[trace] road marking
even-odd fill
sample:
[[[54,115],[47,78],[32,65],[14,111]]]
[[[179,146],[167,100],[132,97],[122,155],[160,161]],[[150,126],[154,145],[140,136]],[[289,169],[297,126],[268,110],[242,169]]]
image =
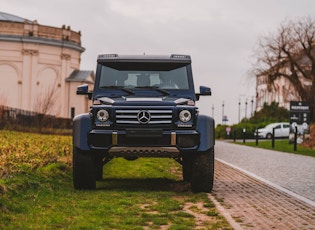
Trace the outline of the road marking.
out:
[[[315,202],[302,196],[291,191],[276,184],[261,177],[255,174],[243,169],[238,167],[223,160],[216,158],[214,158],[218,161],[229,166],[242,172],[250,176],[267,184],[277,189],[294,197],[310,205],[315,207]]]

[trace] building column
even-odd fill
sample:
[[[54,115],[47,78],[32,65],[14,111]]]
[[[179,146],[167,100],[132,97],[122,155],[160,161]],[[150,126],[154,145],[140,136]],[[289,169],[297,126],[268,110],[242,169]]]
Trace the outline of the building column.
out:
[[[33,109],[34,92],[35,84],[36,77],[34,75],[36,74],[35,67],[37,65],[38,51],[39,50],[31,49],[22,49],[23,62],[22,63],[22,75],[21,80],[22,78],[21,85],[22,83],[21,102],[21,107],[22,109],[32,111]]]
[[[61,79],[60,77],[61,94],[62,100],[59,102],[61,102],[60,109],[61,107],[61,112],[60,116],[62,117],[69,118],[71,117],[69,103],[69,91],[67,86],[66,88],[66,79],[69,75],[70,64],[71,56],[70,54],[62,53],[61,54]]]

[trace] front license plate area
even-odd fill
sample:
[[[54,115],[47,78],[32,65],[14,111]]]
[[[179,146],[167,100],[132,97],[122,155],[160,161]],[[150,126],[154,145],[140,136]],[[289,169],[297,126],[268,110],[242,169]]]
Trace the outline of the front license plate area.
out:
[[[129,138],[161,138],[163,135],[163,130],[161,129],[126,129],[126,137]]]

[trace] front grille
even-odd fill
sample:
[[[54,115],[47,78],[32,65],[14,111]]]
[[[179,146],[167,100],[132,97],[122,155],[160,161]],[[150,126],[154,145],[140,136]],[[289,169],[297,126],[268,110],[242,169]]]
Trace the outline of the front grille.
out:
[[[172,110],[170,109],[147,109],[149,110],[143,109],[119,109],[117,110],[116,111],[116,123],[119,124],[124,124],[128,125],[132,124],[137,125],[141,124],[156,125],[171,124],[172,122]],[[141,119],[143,115],[149,116],[147,121],[146,119]]]

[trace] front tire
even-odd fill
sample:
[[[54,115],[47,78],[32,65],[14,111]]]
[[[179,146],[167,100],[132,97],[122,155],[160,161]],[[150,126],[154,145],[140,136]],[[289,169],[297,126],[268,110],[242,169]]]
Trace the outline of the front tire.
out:
[[[91,190],[96,189],[96,173],[94,159],[93,155],[87,152],[84,152],[74,147],[73,152],[73,178],[74,188],[77,189],[87,189]]]
[[[104,165],[103,160],[103,156],[99,154],[98,154],[96,155],[95,156],[95,172],[96,180],[99,181],[103,179],[103,167]]]
[[[207,193],[212,191],[214,179],[214,149],[213,147],[208,150],[204,152],[199,152],[195,154],[194,153],[193,160],[192,169],[191,186],[192,192],[207,192]]]
[[[272,135],[273,134],[269,133],[266,135],[266,139],[272,139]]]
[[[182,170],[183,180],[189,182],[191,181],[192,173],[192,162],[193,158],[192,157],[193,153],[187,153],[189,154],[185,154],[183,155],[182,164]]]

